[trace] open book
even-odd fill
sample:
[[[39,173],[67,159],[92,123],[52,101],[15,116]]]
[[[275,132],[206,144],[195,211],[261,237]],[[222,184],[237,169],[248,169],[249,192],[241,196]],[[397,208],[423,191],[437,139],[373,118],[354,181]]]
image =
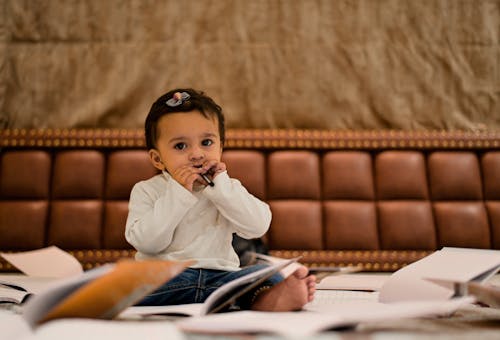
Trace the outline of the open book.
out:
[[[34,295],[38,294],[60,279],[55,278],[39,277],[35,277],[19,274],[6,273],[4,274],[0,274],[0,302],[5,302],[17,304],[25,303],[28,299]]]
[[[0,280],[0,303],[13,303],[20,304],[27,300],[32,294],[23,287],[12,283],[7,281]]]
[[[143,297],[180,273],[193,262],[186,262],[151,260],[140,261],[128,260],[122,260],[114,264],[108,264],[69,278],[59,280],[50,287],[29,299],[23,306],[23,316],[28,323],[32,327],[50,320],[64,318],[79,318],[112,319],[125,309],[142,299]]]
[[[125,318],[140,315],[144,316],[153,315],[201,316],[216,313],[225,309],[235,303],[237,299],[255,289],[265,281],[275,274],[290,266],[295,265],[299,258],[293,258],[271,264],[257,271],[248,274],[223,285],[216,290],[206,299],[204,303],[196,304],[173,305],[163,306],[138,306],[130,307],[119,316]]]

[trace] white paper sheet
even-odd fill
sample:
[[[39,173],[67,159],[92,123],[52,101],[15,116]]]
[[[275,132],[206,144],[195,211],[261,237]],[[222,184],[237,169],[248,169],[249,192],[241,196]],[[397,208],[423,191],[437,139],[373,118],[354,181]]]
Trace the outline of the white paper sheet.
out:
[[[84,271],[78,260],[68,253],[55,246],[51,246],[44,248],[31,251],[12,253],[0,253],[3,258],[28,276],[45,277],[54,277],[58,278],[67,277],[80,274]]]
[[[441,251],[437,251],[426,257],[403,268],[392,274],[380,290],[379,298],[380,302],[392,302],[422,300],[446,300],[452,297],[455,293],[451,282],[468,282],[480,278],[481,282],[491,276],[498,270],[500,263],[500,251],[496,250],[492,250],[461,248],[443,248]],[[449,286],[440,285],[432,282],[432,279],[445,280],[450,282]]]

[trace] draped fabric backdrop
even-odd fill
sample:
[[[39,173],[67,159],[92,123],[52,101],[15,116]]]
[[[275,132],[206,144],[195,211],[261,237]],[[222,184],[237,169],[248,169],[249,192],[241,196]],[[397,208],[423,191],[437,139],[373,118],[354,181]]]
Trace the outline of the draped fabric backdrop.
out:
[[[221,104],[226,113],[228,128],[434,129],[498,130],[500,126],[500,1],[492,0],[137,0],[0,0],[0,127],[19,128],[57,128],[92,127],[141,128],[146,114],[155,98],[174,87],[192,87],[203,90]]]

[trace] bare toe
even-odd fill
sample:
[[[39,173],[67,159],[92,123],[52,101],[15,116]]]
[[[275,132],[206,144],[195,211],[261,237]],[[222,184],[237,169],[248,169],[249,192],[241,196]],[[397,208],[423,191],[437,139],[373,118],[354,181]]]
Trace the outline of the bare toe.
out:
[[[307,277],[308,273],[309,272],[307,267],[303,266],[301,266],[297,268],[293,273],[294,276],[299,279],[303,279]]]
[[[308,269],[305,267],[299,267],[295,272],[284,280],[268,290],[263,292],[257,296],[251,308],[254,310],[267,311],[288,311],[299,310],[307,303],[313,301],[316,283],[315,284],[316,279],[314,275],[308,275]]]

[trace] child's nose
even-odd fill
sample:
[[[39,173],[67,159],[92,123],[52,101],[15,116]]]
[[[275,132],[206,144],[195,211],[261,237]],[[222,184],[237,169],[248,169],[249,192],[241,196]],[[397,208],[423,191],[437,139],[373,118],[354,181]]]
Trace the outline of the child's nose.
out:
[[[193,160],[199,160],[204,158],[204,153],[202,149],[198,147],[193,147],[190,154],[190,159]]]

